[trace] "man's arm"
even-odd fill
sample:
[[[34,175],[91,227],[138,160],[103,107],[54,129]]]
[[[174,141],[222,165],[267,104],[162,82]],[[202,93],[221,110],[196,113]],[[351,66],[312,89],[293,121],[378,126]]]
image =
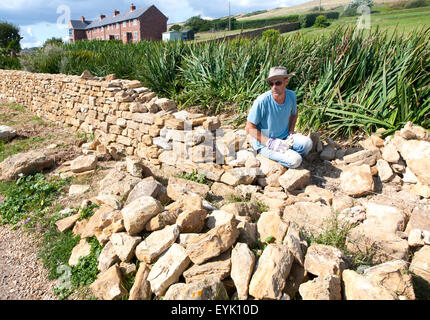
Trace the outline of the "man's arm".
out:
[[[289,121],[289,134],[291,134],[295,133],[294,128],[295,130],[295,126],[298,118],[298,113],[297,111],[296,115],[291,115]]]
[[[247,133],[248,134],[255,139],[261,143],[267,146],[268,138],[261,133],[261,131],[256,128],[255,124],[252,123],[248,121],[247,122],[245,129]]]

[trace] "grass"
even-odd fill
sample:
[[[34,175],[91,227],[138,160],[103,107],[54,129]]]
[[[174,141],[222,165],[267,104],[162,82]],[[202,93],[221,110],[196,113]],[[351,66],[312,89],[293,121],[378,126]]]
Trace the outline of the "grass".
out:
[[[198,174],[198,172],[196,171],[191,172],[193,173],[185,173],[177,175],[177,177],[188,180],[203,184],[205,184],[211,186],[213,182],[207,179],[205,174]]]

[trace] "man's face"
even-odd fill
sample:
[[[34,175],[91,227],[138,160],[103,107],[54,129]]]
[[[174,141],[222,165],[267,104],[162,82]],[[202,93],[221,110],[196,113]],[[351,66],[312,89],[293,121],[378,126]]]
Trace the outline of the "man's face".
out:
[[[272,94],[274,97],[281,96],[285,93],[286,87],[288,83],[289,79],[287,78],[276,78],[269,81],[269,84],[271,88]]]

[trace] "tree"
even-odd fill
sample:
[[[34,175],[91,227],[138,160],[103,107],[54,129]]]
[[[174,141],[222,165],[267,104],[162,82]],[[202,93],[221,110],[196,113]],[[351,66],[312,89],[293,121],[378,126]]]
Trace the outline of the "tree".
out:
[[[57,38],[53,37],[48,39],[47,39],[44,44],[43,47],[46,47],[48,45],[62,45],[63,43],[63,42],[62,38]]]
[[[172,26],[171,26],[169,30],[172,31],[180,31],[182,28],[180,25],[176,24]]]
[[[186,21],[184,26],[189,28],[189,29],[194,31],[197,32],[202,31],[209,30],[211,26],[209,20],[202,19],[199,14],[198,16],[194,16],[190,18]]]
[[[1,51],[8,55],[12,55],[12,56],[21,51],[20,41],[22,38],[19,33],[19,28],[11,23],[5,22],[0,22],[0,45]]]

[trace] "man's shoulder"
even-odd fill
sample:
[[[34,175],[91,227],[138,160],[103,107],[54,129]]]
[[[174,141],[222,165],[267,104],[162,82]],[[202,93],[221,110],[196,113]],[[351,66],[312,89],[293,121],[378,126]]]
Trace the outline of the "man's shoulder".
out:
[[[290,97],[294,97],[295,98],[296,97],[296,93],[294,91],[287,89],[286,90],[286,94],[290,96]]]
[[[263,103],[267,101],[269,101],[269,100],[271,96],[271,90],[265,92],[264,93],[259,95],[256,99],[255,101],[259,103]]]

